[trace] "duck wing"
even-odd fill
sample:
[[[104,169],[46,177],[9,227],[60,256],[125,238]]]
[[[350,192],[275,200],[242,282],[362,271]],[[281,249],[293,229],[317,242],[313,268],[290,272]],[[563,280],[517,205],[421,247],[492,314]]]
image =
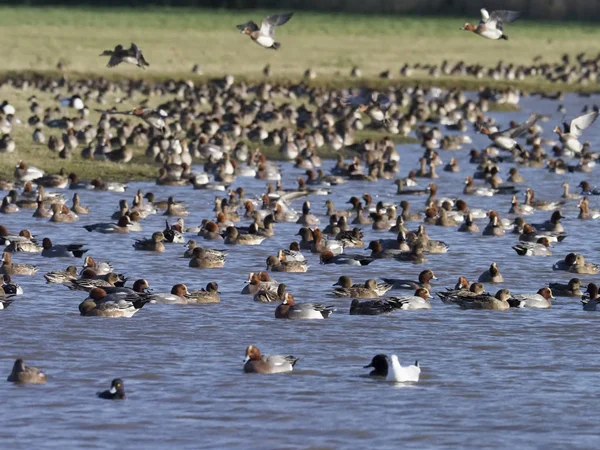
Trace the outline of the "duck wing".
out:
[[[495,28],[502,31],[504,23],[511,23],[517,20],[521,14],[521,13],[517,11],[505,10],[496,10],[498,11],[493,11],[489,14],[489,18],[484,22],[486,22],[486,26]],[[483,10],[482,12],[482,18],[483,16]]]
[[[112,54],[107,64],[107,67],[110,68],[114,67],[118,65],[123,61],[121,55],[120,55],[115,52],[115,53]]]
[[[506,130],[501,133],[507,135],[512,138],[516,138],[520,136],[525,133],[528,129],[536,123],[539,118],[538,114],[532,113],[527,121],[515,127]]]
[[[293,12],[282,14],[275,14],[264,18],[261,24],[260,30],[260,34],[271,37],[275,36],[274,35],[274,27],[283,25],[289,21],[293,14]]]
[[[593,124],[596,120],[598,118],[599,112],[591,112],[591,113],[580,116],[572,120],[569,128],[570,134],[577,138],[581,135],[583,130],[584,130]]]
[[[253,21],[251,20],[247,22],[242,24],[237,25],[236,28],[243,31],[245,28],[249,28],[252,32],[260,30],[257,24]]]

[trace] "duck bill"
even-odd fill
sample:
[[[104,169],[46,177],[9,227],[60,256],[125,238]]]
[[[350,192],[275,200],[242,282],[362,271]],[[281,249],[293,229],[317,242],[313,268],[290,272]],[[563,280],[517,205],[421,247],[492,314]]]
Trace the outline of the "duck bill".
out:
[[[373,366],[372,362],[371,364],[364,366],[362,367],[366,369],[367,368],[372,368]]]
[[[244,364],[248,362],[250,359],[250,357],[248,356],[246,356],[243,361]]]

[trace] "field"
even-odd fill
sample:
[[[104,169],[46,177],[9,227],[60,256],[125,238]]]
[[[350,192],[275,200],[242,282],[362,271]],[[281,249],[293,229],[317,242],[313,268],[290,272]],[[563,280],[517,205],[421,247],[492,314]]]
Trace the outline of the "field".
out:
[[[235,25],[251,19],[259,21],[266,11],[233,11],[174,9],[91,9],[2,7],[0,13],[0,76],[35,73],[58,76],[57,63],[62,62],[64,75],[71,78],[122,77],[151,79],[184,78],[199,82],[229,73],[248,81],[262,80],[262,68],[270,63],[274,79],[280,81],[298,81],[309,66],[317,72],[317,78],[312,83],[338,87],[365,85],[432,83],[437,85],[476,89],[483,84],[500,87],[513,85],[528,89],[541,89],[549,91],[596,90],[596,86],[556,85],[534,79],[514,84],[502,81],[448,78],[431,79],[426,73],[416,72],[412,77],[399,79],[398,71],[404,63],[438,64],[445,59],[452,62],[461,61],[493,67],[500,61],[528,65],[538,55],[545,62],[557,62],[563,53],[574,55],[584,51],[595,56],[600,30],[590,24],[568,23],[564,24],[521,21],[506,27],[510,41],[489,41],[459,30],[465,21],[476,21],[477,17],[445,18],[392,17],[298,12],[288,24],[277,29],[276,38],[283,44],[280,51],[264,50],[236,31]],[[14,134],[19,151],[2,160],[11,164],[23,157],[33,164],[41,160],[49,171],[57,170],[63,165],[85,175],[86,165],[76,158],[67,163],[56,159],[44,148],[31,147],[30,128],[24,126]],[[133,66],[120,66],[114,69],[105,68],[107,58],[97,56],[105,49],[134,42],[140,46],[151,66],[145,72]],[[118,178],[129,172],[135,178],[148,178],[154,175],[155,167],[137,163],[132,173],[129,165],[118,169],[112,164],[96,164],[94,169],[107,178]],[[32,94],[5,86],[0,91],[0,98],[9,100],[26,116],[27,98]],[[362,79],[351,79],[348,74],[354,65],[362,70]],[[393,80],[381,80],[378,73],[388,69],[395,75]],[[53,96],[49,95],[40,99],[43,107],[53,104]],[[7,164],[2,164],[0,175],[10,175],[11,170]],[[191,74],[193,64],[201,66],[203,75]],[[160,99],[151,99],[150,105],[158,103]],[[137,162],[143,162],[143,157],[136,157]]]

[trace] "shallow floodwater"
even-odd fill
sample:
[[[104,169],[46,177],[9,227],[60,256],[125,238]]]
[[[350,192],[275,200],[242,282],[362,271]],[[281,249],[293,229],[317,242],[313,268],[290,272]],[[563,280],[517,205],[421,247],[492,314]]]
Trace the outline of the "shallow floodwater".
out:
[[[163,254],[133,251],[132,241],[164,228],[164,217],[155,214],[143,222],[144,232],[112,236],[86,232],[82,225],[107,221],[122,197],[130,201],[138,188],[156,193],[159,199],[172,195],[188,204],[191,214],[185,221],[190,226],[212,217],[215,192],[132,182],[126,194],[81,192],[82,203],[91,207],[94,213],[74,224],[52,224],[31,218],[32,209],[0,218],[12,233],[28,226],[38,237],[51,237],[56,244],[85,241],[96,259],[108,260],[131,280],[147,278],[155,292],[168,292],[174,283],[185,282],[191,291],[217,280],[221,293],[221,304],[193,306],[148,305],[130,320],[81,318],[77,307],[87,294],[57,285],[46,285],[42,274],[82,261],[17,254],[13,261],[37,264],[41,269],[34,277],[15,277],[26,293],[0,315],[3,330],[0,351],[0,376],[7,376],[16,357],[45,370],[50,378],[45,386],[19,386],[0,382],[1,406],[0,448],[376,448],[596,448],[600,443],[597,414],[600,361],[597,356],[600,313],[583,312],[578,299],[557,298],[550,310],[464,311],[433,298],[429,311],[399,311],[387,317],[348,316],[349,300],[329,297],[333,285],[341,274],[351,275],[355,282],[382,276],[416,279],[421,269],[432,268],[438,277],[433,291],[453,286],[460,274],[473,281],[495,260],[506,281],[500,286],[487,285],[490,292],[505,286],[515,293],[534,292],[550,281],[569,281],[569,273],[551,271],[552,264],[572,251],[583,253],[589,261],[600,263],[598,221],[577,221],[577,201],[570,201],[563,209],[567,239],[554,247],[552,258],[519,257],[511,248],[517,241],[515,234],[496,238],[458,233],[455,228],[427,227],[430,237],[448,242],[451,251],[444,255],[431,255],[426,266],[379,259],[367,267],[321,266],[316,255],[305,252],[311,266],[307,274],[274,274],[300,301],[325,302],[339,308],[328,321],[289,321],[273,319],[276,305],[256,303],[240,293],[249,272],[264,270],[266,257],[289,245],[300,226],[288,223],[276,224],[276,236],[257,247],[232,247],[224,270],[189,269],[182,245],[170,245]],[[421,381],[415,385],[395,385],[367,378],[365,366],[376,353],[397,353],[404,364],[419,360],[422,367]],[[251,343],[266,353],[291,354],[301,358],[292,374],[261,376],[242,374],[243,351]],[[476,169],[468,163],[468,150],[487,146],[487,137],[469,132],[475,142],[459,151],[439,151],[444,163],[456,156],[463,171],[453,174],[439,170],[439,196],[462,196],[463,180]],[[351,196],[369,192],[383,201],[410,200],[413,210],[422,210],[425,197],[397,197],[391,180],[374,183],[352,182],[333,188],[331,197],[340,209]],[[560,198],[562,182],[568,178],[573,190],[583,178],[595,182],[598,173],[557,175],[542,169],[521,168],[528,185],[543,199]],[[543,123],[546,138],[562,117],[553,101],[523,98],[521,113],[492,113],[503,125],[512,119],[523,121],[531,111],[552,115],[552,121]],[[511,196],[466,197],[470,208],[497,209],[502,217],[507,215]],[[94,392],[107,389],[115,376],[123,378],[129,399],[121,403],[98,400]],[[400,146],[402,178],[416,166],[423,150],[417,145]],[[586,104],[600,103],[600,98],[568,96],[564,101],[571,118]],[[249,197],[264,191],[265,182],[240,177],[233,187],[244,186]],[[291,188],[302,171],[283,164],[284,185]],[[600,142],[600,125],[596,124],[583,135],[596,151]],[[324,227],[325,196],[309,198]],[[365,240],[394,237],[390,232],[376,232],[364,226]],[[551,213],[541,211],[526,219],[533,224],[547,220]],[[511,164],[503,163],[500,174],[506,179]],[[224,247],[198,238],[200,245]],[[598,281],[598,276],[583,276],[583,281]],[[593,209],[599,207],[596,197],[591,199]],[[350,249],[347,253],[363,253],[363,249]],[[299,211],[303,199],[292,204]]]

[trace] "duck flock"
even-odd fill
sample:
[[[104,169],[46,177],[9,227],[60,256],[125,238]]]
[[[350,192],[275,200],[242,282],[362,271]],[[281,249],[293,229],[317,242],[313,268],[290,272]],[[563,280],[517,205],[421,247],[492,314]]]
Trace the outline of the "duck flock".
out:
[[[6,85],[58,98],[60,106],[43,109],[35,93],[29,97],[30,112],[16,110],[7,99],[0,105],[0,153],[16,152],[30,143],[13,141],[12,130],[30,127],[34,144],[47,146],[59,158],[68,160],[78,151],[83,159],[134,165],[134,148],[145,148],[145,157],[158,168],[155,188],[130,192],[127,181],[81,180],[75,172],[47,173],[22,161],[14,168],[14,178],[0,180],[4,194],[0,214],[18,217],[19,228],[0,224],[0,244],[5,245],[1,266],[0,315],[29,304],[18,280],[28,276],[58,296],[62,288],[82,293],[78,311],[83,318],[131,318],[144,309],[220,303],[222,293],[210,274],[222,272],[240,258],[254,260],[251,274],[229,270],[229,279],[249,301],[264,303],[265,316],[290,320],[333,320],[340,315],[411,315],[410,311],[443,308],[503,311],[524,308],[548,309],[557,297],[567,298],[572,307],[596,312],[599,298],[598,287],[587,278],[600,272],[587,255],[569,251],[570,230],[560,220],[577,218],[572,227],[600,218],[600,210],[591,208],[589,198],[600,193],[589,180],[598,157],[584,137],[600,115],[595,105],[551,131],[541,126],[552,119],[540,110],[521,123],[499,124],[488,114],[491,104],[519,104],[522,95],[517,89],[483,90],[475,94],[437,88],[335,89],[294,85],[236,83],[232,75],[197,86],[188,81],[84,81],[8,78]],[[524,293],[502,274],[502,267],[490,252],[488,266],[475,278],[461,275],[453,286],[434,286],[445,266],[458,264],[452,245],[429,236],[441,228],[471,236],[473,241],[490,238],[498,248],[513,248],[513,259],[555,257],[547,265],[548,279],[557,271],[567,272],[568,282],[541,282],[537,291]],[[170,257],[162,263],[176,270],[182,260],[204,280],[202,289],[188,289],[184,279],[165,293],[153,292],[152,270],[144,278],[130,280],[127,274],[129,263],[91,255],[96,235],[109,235],[112,245]],[[396,354],[372,356],[370,375],[396,382],[418,382],[421,370],[418,362],[402,367]],[[246,347],[243,371],[251,373],[292,372],[298,357],[262,354],[256,342]],[[252,21],[237,27],[262,47],[278,50],[273,31],[290,20],[292,13],[267,16],[259,26]],[[462,28],[492,40],[507,39],[502,26],[517,19],[518,12],[482,10],[481,23]],[[328,301],[297,301],[288,285],[308,281],[314,271],[334,285],[321,295]],[[124,62],[150,68],[141,50],[134,44],[102,52],[111,68]],[[17,359],[7,381],[22,383],[46,383],[46,373]],[[538,193],[520,172],[522,168],[551,175],[562,190]],[[100,193],[113,201],[114,213],[106,215],[85,205]],[[107,108],[108,98],[144,99],[132,111]],[[124,383],[118,377],[99,398],[125,399]],[[202,209],[189,210],[184,197],[211,196],[215,203]],[[378,279],[357,279],[366,266],[385,264]],[[52,258],[53,270],[43,274],[28,258]],[[400,166],[406,152],[423,151],[416,166]],[[292,231],[282,248],[270,243],[282,228]],[[90,241],[69,239],[70,230],[84,228]],[[416,136],[415,146],[395,146],[398,137]],[[60,228],[60,239],[45,237],[37,229]],[[484,149],[467,149],[475,137],[489,139]],[[323,162],[319,152],[336,152],[335,163]],[[580,74],[592,78],[590,65],[579,64]],[[418,266],[417,280],[401,275]],[[346,200],[346,208],[336,209],[333,197]],[[158,108],[147,107],[149,98],[161,99]],[[492,198],[502,205],[506,210],[490,209]],[[248,185],[265,187],[248,195]],[[100,115],[96,123],[89,122],[94,110]],[[533,215],[546,217],[538,222],[528,219]],[[359,139],[365,131],[376,138]],[[571,187],[572,179],[588,178]],[[275,281],[275,275],[285,277],[286,283]],[[454,189],[439,190],[441,182]]]

